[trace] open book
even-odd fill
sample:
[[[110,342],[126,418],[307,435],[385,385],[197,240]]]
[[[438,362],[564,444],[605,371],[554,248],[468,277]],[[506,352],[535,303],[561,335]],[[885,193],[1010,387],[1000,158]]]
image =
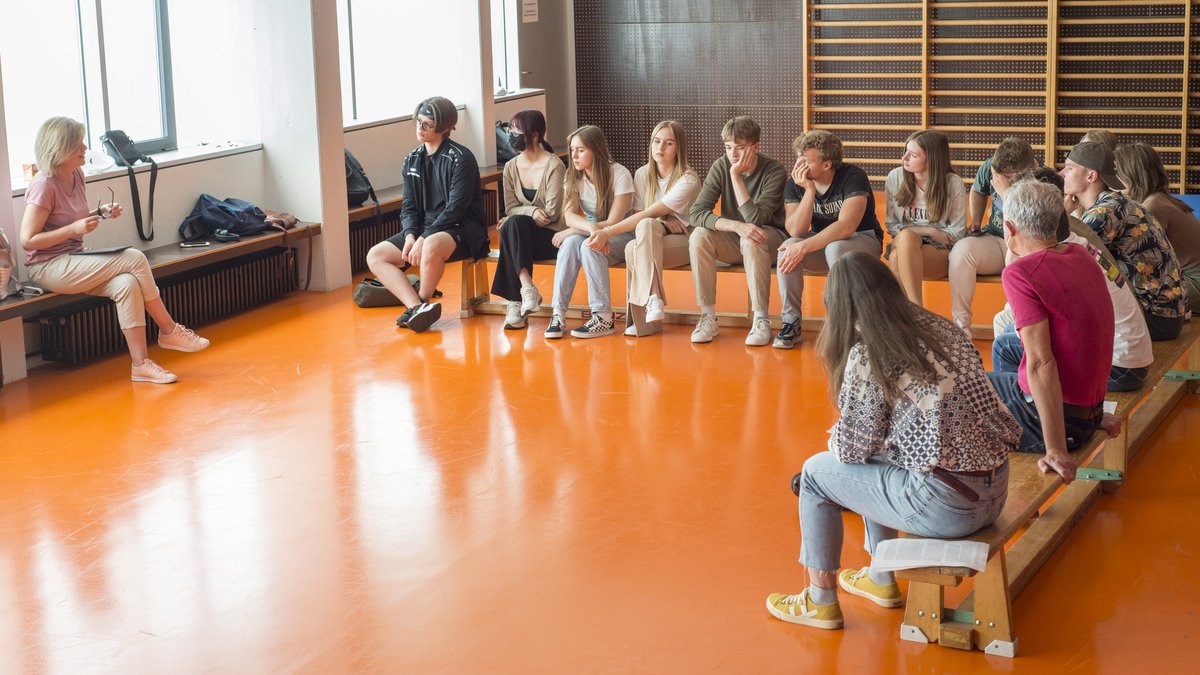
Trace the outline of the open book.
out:
[[[980,571],[985,570],[989,549],[987,543],[958,540],[920,539],[897,538],[880,542],[871,561],[871,567],[874,571],[881,572],[927,567],[966,567]]]

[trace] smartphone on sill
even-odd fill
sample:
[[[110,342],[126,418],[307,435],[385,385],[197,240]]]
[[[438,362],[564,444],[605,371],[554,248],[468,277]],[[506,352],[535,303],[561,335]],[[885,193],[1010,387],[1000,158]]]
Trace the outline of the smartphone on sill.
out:
[[[187,241],[179,243],[181,248],[199,248],[211,246],[211,242],[204,241],[192,242],[185,242]]]

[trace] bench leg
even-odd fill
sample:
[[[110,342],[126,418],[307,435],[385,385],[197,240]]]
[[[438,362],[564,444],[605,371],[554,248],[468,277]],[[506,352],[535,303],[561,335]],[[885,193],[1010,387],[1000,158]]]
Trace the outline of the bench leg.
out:
[[[484,261],[463,260],[461,264],[460,309],[460,318],[468,318],[475,314],[476,307],[489,301],[487,277],[487,267]]]
[[[901,636],[903,640],[928,643],[939,640],[940,625],[944,611],[944,588],[940,584],[911,581],[909,585],[904,622],[901,627]]]
[[[1017,650],[1017,642],[1012,630],[1012,614],[1007,575],[1006,557],[1002,549],[989,559],[984,572],[976,576],[974,596],[975,647],[992,655],[1014,657]]]
[[[1122,425],[1120,433],[1114,438],[1106,439],[1103,454],[1103,468],[1107,470],[1119,471],[1124,477],[1129,459],[1128,445],[1129,435],[1129,425],[1127,419]],[[1102,486],[1103,491],[1107,493],[1113,493],[1122,486],[1123,480],[1103,481]],[[1102,430],[1096,433],[1104,433]]]
[[[25,378],[27,374],[25,355],[24,328],[22,318],[17,317],[0,322],[0,375],[4,384]]]

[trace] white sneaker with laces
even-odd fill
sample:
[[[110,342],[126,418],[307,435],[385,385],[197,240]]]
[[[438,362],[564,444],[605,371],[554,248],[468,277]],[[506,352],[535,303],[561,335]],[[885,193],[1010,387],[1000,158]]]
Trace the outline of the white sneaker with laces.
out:
[[[771,342],[771,333],[770,320],[765,318],[756,318],[746,338],[745,343],[748,346],[765,346]]]
[[[175,329],[169,334],[165,334],[160,331],[158,338],[158,344],[162,348],[186,352],[198,352],[210,346],[210,340],[199,336],[193,331],[180,323],[176,323]]]
[[[537,288],[531,284],[527,286],[523,286],[520,291],[521,297],[520,310],[521,314],[526,316],[541,309],[542,297]]]
[[[715,315],[706,313],[702,313],[691,336],[691,342],[696,343],[707,343],[712,341],[719,333],[719,327]]]
[[[506,312],[504,326],[504,330],[518,330],[526,327],[527,323],[525,316],[521,311],[522,302],[511,301],[506,303]]]
[[[645,319],[648,322],[662,321],[664,318],[664,305],[660,297],[656,295],[650,295],[646,306]]]

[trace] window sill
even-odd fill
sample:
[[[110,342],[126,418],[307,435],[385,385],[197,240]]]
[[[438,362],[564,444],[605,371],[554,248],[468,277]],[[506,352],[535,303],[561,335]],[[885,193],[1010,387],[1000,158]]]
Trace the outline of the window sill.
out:
[[[212,145],[208,144],[152,155],[160,168],[167,168],[205,161],[222,157],[262,150],[262,143],[221,143]],[[85,179],[88,183],[126,176],[128,171],[123,167],[114,166],[100,171],[88,173],[85,166]],[[12,178],[14,188],[11,195],[15,198],[24,195],[28,184],[21,176]],[[150,164],[139,164],[134,167],[135,174],[150,170]]]
[[[531,88],[522,88],[502,95],[498,95],[493,99],[497,103],[511,101],[545,94],[545,89]]]

